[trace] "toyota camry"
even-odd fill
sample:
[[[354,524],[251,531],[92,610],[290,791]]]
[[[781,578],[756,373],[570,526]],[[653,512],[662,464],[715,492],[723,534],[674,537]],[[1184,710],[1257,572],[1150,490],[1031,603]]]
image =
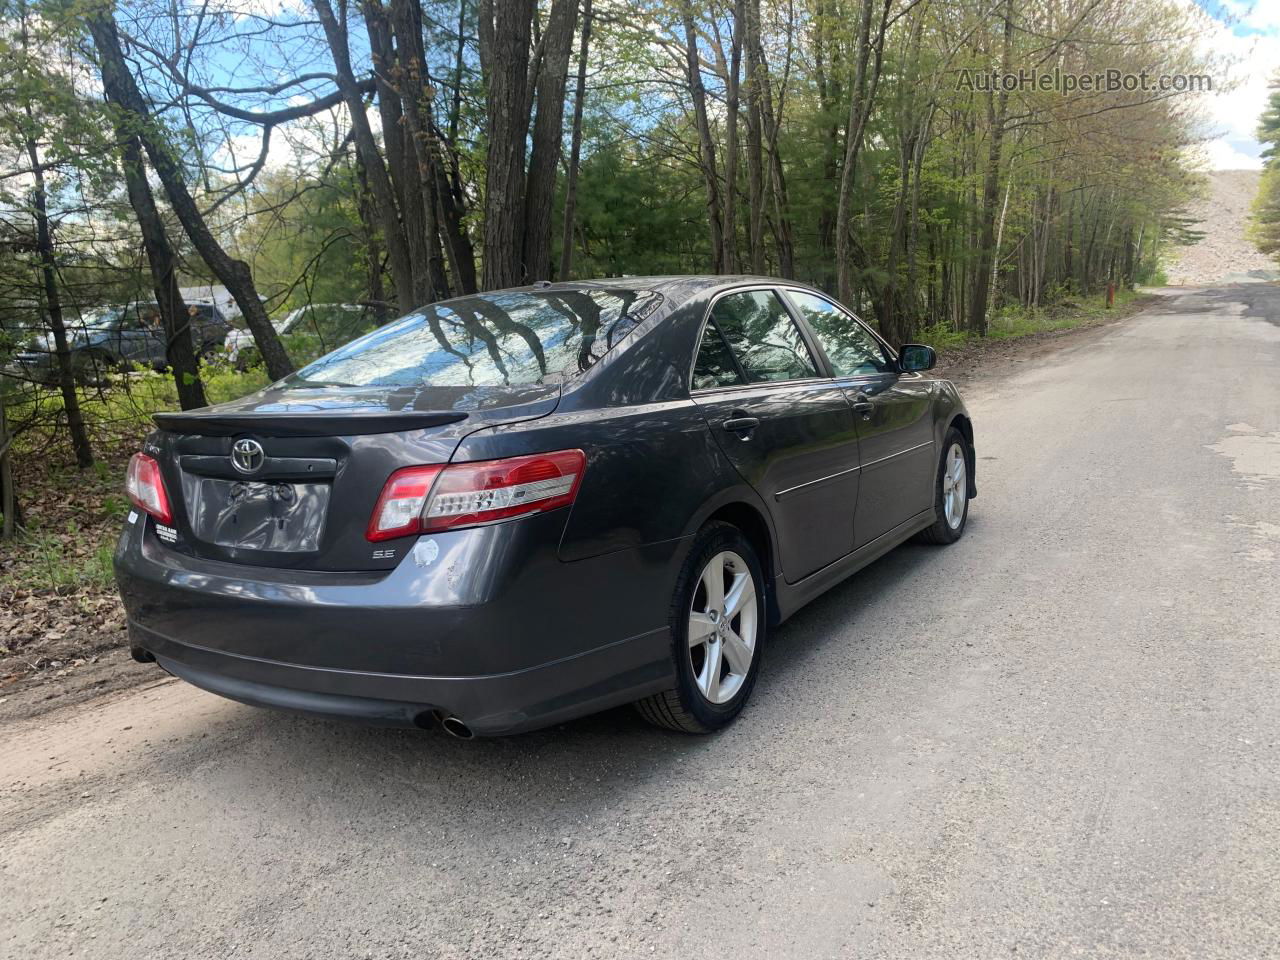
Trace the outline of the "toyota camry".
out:
[[[440,727],[457,737],[514,733],[630,702],[655,724],[697,734],[722,728],[740,713],[759,677],[769,631],[808,602],[909,537],[946,545],[962,537],[975,487],[973,425],[952,383],[929,376],[935,351],[917,343],[894,350],[850,311],[818,290],[791,281],[737,277],[665,277],[540,284],[435,303],[379,328],[255,394],[229,404],[155,416],[156,428],[130,463],[126,485],[133,505],[114,558],[134,656],[208,691],[254,705],[383,723]]]

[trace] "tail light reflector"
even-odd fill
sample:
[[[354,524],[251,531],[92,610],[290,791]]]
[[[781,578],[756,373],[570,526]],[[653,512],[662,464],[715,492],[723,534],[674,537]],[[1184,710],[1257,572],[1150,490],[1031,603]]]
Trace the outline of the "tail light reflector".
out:
[[[372,541],[489,523],[562,507],[574,502],[585,467],[585,454],[579,449],[504,459],[438,466],[409,467],[393,472],[380,495],[367,531],[367,538]]]
[[[421,516],[435,480],[443,469],[440,465],[402,468],[393,473],[385,485],[378,499],[366,533],[367,539],[374,542],[421,532]]]
[[[132,502],[160,523],[169,526],[174,522],[169,501],[158,462],[153,458],[143,453],[135,453],[130,461],[126,477],[126,492]]]

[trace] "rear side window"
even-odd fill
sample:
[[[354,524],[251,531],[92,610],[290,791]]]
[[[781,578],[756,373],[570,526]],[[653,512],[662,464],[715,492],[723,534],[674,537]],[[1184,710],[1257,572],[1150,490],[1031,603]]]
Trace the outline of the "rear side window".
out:
[[[727,295],[718,300],[712,310],[708,333],[704,340],[709,339],[712,326],[717,329],[750,382],[773,382],[811,378],[818,375],[815,362],[791,316],[773,291],[760,290]]]
[[[800,291],[789,291],[789,296],[805,319],[829,360],[837,377],[868,375],[892,371],[893,367],[879,341],[866,330],[856,318],[824,298]]]
[[[662,295],[654,291],[581,289],[481,294],[428,306],[386,325],[308,365],[288,380],[295,385],[317,384],[411,386],[479,386],[524,385],[585,371],[662,303]]]
[[[742,377],[727,346],[714,323],[708,323],[704,331],[703,337],[695,363],[692,380],[692,389],[710,389],[744,383]]]

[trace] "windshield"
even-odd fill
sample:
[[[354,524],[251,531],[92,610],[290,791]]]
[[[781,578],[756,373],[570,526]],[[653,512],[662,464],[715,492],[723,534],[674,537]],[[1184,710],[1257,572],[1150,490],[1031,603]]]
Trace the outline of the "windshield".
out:
[[[662,296],[654,291],[585,289],[482,294],[429,306],[390,323],[307,366],[286,381],[294,385],[479,386],[533,384],[551,377],[585,371],[662,303]]]
[[[96,310],[84,312],[81,322],[84,328],[90,330],[98,330],[109,329],[120,314],[120,308],[114,307],[104,307]]]

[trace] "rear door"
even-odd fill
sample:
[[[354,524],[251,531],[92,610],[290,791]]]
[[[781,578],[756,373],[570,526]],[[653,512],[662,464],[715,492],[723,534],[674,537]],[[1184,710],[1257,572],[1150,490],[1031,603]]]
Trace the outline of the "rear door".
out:
[[[773,288],[735,290],[719,297],[710,310],[694,367],[690,391],[723,451],[744,479],[759,493],[774,517],[784,578],[791,583],[852,551],[854,506],[858,495],[858,445],[853,413],[840,387],[828,379],[810,345]]]
[[[861,461],[861,486],[855,518],[855,544],[863,546],[930,507],[936,463],[931,415],[934,382],[915,373],[902,374],[891,351],[859,320],[834,302],[809,290],[787,289],[786,296],[811,331],[828,360],[836,379],[856,411]]]

